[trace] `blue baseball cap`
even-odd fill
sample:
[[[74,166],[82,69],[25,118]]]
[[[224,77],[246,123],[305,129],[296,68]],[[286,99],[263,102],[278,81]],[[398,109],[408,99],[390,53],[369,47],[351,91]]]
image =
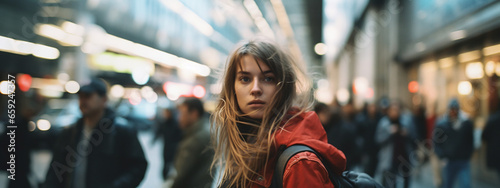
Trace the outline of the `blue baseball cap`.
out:
[[[456,98],[452,98],[454,99],[451,99],[448,105],[448,108],[451,109],[459,109],[460,107],[459,102]]]
[[[106,85],[101,79],[93,78],[90,83],[82,86],[78,92],[78,94],[83,93],[91,94],[92,93],[96,93],[101,96],[105,96],[107,93],[107,87]]]

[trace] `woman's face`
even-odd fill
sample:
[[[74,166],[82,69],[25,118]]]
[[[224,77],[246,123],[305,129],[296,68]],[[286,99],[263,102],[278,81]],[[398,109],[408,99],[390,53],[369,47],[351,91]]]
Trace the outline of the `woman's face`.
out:
[[[277,80],[274,74],[266,64],[261,62],[257,62],[252,56],[248,55],[242,57],[241,66],[237,68],[236,73],[235,86],[237,102],[239,107],[243,113],[248,114],[251,118],[258,119],[262,119],[264,111],[264,109],[270,105],[272,98],[276,91],[277,87]]]

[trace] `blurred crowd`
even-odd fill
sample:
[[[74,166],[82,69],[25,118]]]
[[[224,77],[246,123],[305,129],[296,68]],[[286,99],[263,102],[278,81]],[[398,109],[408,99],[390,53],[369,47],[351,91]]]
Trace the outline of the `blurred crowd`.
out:
[[[383,97],[376,103],[365,103],[361,110],[356,111],[352,102],[342,105],[338,103],[330,106],[319,102],[315,105],[314,110],[320,118],[327,133],[329,143],[335,146],[344,152],[348,161],[347,170],[362,171],[374,177],[386,187],[410,187],[410,181],[421,172],[422,166],[430,163],[434,179],[432,181],[435,187],[472,187],[471,182],[471,157],[475,151],[474,124],[467,114],[461,110],[460,105],[457,99],[450,100],[445,114],[438,114],[431,108],[426,108],[422,105],[415,105],[411,107],[404,106],[401,101],[393,100]],[[487,148],[487,160],[487,166],[500,175],[498,159],[500,155],[498,135],[500,122],[499,116],[500,110],[496,110],[488,119],[481,137]]]

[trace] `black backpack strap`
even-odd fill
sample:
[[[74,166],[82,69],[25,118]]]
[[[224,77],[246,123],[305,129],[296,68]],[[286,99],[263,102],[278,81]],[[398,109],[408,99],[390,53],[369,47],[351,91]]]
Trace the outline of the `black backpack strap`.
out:
[[[308,151],[314,153],[319,157],[313,149],[307,146],[303,145],[294,145],[285,149],[278,159],[275,168],[275,172],[273,177],[276,181],[276,187],[281,188],[283,188],[283,179],[284,171],[288,162],[290,158],[297,154],[301,152]]]
[[[330,168],[330,166],[323,161],[321,157],[316,151],[309,147],[304,145],[294,145],[285,149],[278,159],[275,167],[275,171],[273,177],[273,182],[272,187],[283,188],[283,179],[284,171],[288,162],[290,158],[299,153],[306,151],[314,153],[320,160],[322,162],[328,173],[329,178],[335,188],[349,188],[353,187],[366,188],[383,188],[383,186],[368,175],[364,173],[358,172],[349,171],[345,171],[340,175],[335,174]]]

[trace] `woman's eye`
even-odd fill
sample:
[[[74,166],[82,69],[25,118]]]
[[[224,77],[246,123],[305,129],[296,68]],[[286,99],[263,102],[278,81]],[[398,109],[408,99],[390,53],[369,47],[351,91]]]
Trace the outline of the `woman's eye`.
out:
[[[251,80],[247,77],[242,77],[241,76],[240,81],[244,82],[248,82]]]
[[[273,82],[274,81],[274,77],[265,77],[264,81],[267,82]]]

